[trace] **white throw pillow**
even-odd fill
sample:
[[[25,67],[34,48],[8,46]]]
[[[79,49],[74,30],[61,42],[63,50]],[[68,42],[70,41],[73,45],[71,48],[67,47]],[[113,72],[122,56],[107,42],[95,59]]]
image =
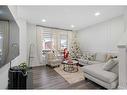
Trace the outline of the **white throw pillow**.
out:
[[[106,54],[102,53],[96,53],[96,61],[105,62],[106,60]]]
[[[87,53],[83,53],[83,58],[84,60],[88,60],[87,55]]]
[[[117,62],[113,59],[111,59],[107,62],[106,63],[103,68],[104,70],[109,71],[115,66],[118,62]]]

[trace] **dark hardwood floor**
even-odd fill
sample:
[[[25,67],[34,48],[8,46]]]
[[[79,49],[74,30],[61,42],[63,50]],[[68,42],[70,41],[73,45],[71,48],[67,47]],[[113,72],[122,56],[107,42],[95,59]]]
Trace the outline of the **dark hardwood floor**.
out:
[[[71,85],[62,77],[53,69],[50,67],[44,66],[40,66],[42,67],[36,67],[32,68],[33,75],[32,79],[33,77],[33,89],[88,89],[86,90],[91,89],[104,89],[104,88],[100,86],[89,80],[84,80],[74,84],[71,84]]]

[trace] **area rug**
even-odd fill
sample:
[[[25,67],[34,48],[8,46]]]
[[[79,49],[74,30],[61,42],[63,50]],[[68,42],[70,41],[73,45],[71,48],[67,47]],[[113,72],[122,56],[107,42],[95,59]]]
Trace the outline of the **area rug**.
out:
[[[69,84],[73,84],[81,81],[84,80],[84,75],[80,68],[80,66],[78,72],[72,73],[66,72],[63,70],[63,66],[62,65],[59,67],[53,69],[64,78]]]

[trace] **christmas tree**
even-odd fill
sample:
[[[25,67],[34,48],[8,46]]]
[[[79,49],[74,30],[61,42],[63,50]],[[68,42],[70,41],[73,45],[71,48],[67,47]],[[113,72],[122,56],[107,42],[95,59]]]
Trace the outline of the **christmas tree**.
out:
[[[79,42],[78,44],[76,34],[75,32],[72,40],[72,44],[71,42],[72,46],[71,44],[70,55],[73,60],[74,59],[80,58],[82,55],[79,45]]]

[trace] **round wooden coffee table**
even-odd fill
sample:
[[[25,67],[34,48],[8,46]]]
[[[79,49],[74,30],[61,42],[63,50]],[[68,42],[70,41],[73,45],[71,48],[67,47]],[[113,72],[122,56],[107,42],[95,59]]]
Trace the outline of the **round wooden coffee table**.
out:
[[[74,73],[78,71],[78,61],[74,60],[73,59],[71,63],[70,63],[66,61],[64,61],[62,62],[64,66],[63,65],[63,69],[65,72]]]

